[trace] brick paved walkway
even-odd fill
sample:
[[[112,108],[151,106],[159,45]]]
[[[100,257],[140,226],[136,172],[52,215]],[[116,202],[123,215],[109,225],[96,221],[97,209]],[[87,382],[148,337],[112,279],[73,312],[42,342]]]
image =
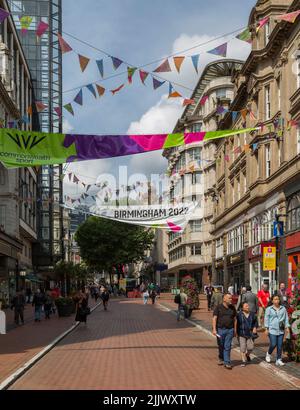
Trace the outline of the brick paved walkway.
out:
[[[192,315],[190,319],[195,323],[210,331],[212,330],[212,312],[209,312],[207,308],[207,301],[205,295],[200,295],[200,309],[193,311]],[[269,340],[264,332],[259,332],[259,338],[255,342],[255,348],[253,353],[262,360],[264,360],[269,344]],[[286,372],[290,375],[299,379],[299,388],[300,386],[300,364],[293,362],[288,362],[287,355],[283,354],[283,357],[286,363],[285,367],[280,369]],[[174,296],[170,294],[165,294],[160,301],[161,304],[173,310],[177,310],[177,306],[174,302]],[[234,339],[234,345],[237,346],[237,341],[238,340]]]
[[[27,305],[25,312],[25,325],[21,326],[15,326],[13,323],[13,312],[9,310],[6,312],[8,317],[7,321],[10,326],[6,335],[0,335],[0,383],[34,356],[57,337],[67,330],[74,322],[74,316],[63,318],[59,318],[56,314],[55,316],[51,315],[51,319],[46,321],[43,317],[40,323],[34,322],[34,312],[30,305]],[[95,304],[93,300],[89,301],[92,308]]]
[[[230,371],[216,365],[217,352],[214,339],[184,321],[178,323],[173,315],[156,305],[143,305],[141,300],[132,300],[125,299],[111,301],[108,312],[98,309],[89,317],[87,328],[83,323],[79,326],[10,388],[15,389],[77,389],[128,390],[133,389],[150,390],[161,389],[178,390],[205,389],[287,389],[292,388],[290,384],[275,376],[260,366],[254,363],[245,368],[240,367],[239,355],[233,354],[234,369]]]

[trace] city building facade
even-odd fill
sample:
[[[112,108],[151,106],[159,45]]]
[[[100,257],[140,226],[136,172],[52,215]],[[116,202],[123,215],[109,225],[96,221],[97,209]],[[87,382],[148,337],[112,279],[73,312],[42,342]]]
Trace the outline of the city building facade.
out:
[[[36,115],[33,124],[33,129],[48,132],[62,132],[62,119],[53,108],[62,109],[62,56],[58,41],[57,33],[62,33],[62,7],[61,0],[8,0],[9,5],[30,70],[32,78],[35,100],[42,103],[47,107],[41,112],[36,112],[34,105],[33,110]],[[37,204],[37,228],[38,238],[33,251],[34,270],[40,274],[48,287],[51,280],[53,269],[57,262],[65,259],[65,237],[67,228],[64,224],[65,218],[63,209],[60,205],[63,201],[63,166],[50,166],[40,166],[38,174],[38,198],[42,199]],[[33,19],[25,36],[21,34],[20,16],[29,16]],[[36,35],[36,27],[41,20],[50,25],[47,32],[39,38]]]
[[[170,175],[171,186],[170,191],[170,199],[171,203],[192,201],[198,204],[192,218],[183,233],[170,232],[168,243],[168,270],[162,274],[168,277],[168,287],[178,286],[184,276],[188,274],[194,277],[201,288],[210,282],[212,274],[212,237],[210,232],[213,215],[214,199],[211,193],[211,188],[215,182],[215,154],[216,146],[214,142],[197,143],[165,150],[163,155],[168,159],[168,171]],[[194,101],[184,111],[173,132],[195,132],[216,130],[222,113],[217,110],[218,105],[222,105],[228,108],[233,98],[233,85],[230,78],[234,72],[242,67],[243,61],[227,59],[213,62],[206,66],[191,97]]]
[[[0,298],[7,304],[14,295],[17,289],[35,286],[38,280],[33,273],[32,256],[34,243],[37,239],[37,169],[33,168],[7,169],[0,163]],[[10,16],[0,26],[0,112],[1,126],[5,128],[17,128],[21,130],[30,130],[32,125],[31,121],[21,121],[27,114],[27,109],[33,102],[33,86],[29,68],[14,22]],[[1,9],[9,10],[8,2],[4,0],[0,2]]]
[[[256,131],[225,139],[217,143],[216,156],[216,181],[213,192],[216,201],[212,233],[214,237],[213,262],[213,283],[227,286],[232,283],[237,293],[242,285],[251,285],[254,292],[258,291],[263,283],[267,283],[273,292],[281,280],[287,283],[300,265],[300,204],[299,199],[300,185],[300,137],[299,126],[294,126],[300,118],[300,51],[300,18],[293,24],[277,20],[276,16],[298,10],[300,6],[300,1],[278,0],[265,0],[257,2],[250,15],[249,28],[252,34],[252,50],[241,70],[232,77],[234,88],[234,99],[230,107],[230,112],[226,113],[219,125],[219,129],[258,127]],[[265,270],[263,254],[275,248],[277,259],[275,269]],[[258,21],[268,17],[268,22],[257,32]],[[283,233],[281,228],[277,222],[283,222]],[[239,114],[232,115],[232,111]]]

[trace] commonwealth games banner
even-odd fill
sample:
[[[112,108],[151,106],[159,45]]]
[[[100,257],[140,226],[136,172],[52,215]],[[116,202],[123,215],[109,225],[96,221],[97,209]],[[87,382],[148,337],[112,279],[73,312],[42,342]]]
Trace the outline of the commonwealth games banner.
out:
[[[193,215],[198,203],[193,202],[183,203],[175,205],[168,205],[164,204],[145,206],[122,206],[118,207],[114,206],[103,206],[95,205],[90,208],[89,215],[97,216],[103,218],[114,220],[120,222],[154,228],[165,229],[175,232],[182,232],[185,228],[189,221],[193,216]]]
[[[257,128],[250,128],[238,130],[227,130],[207,132],[164,134],[142,135],[96,135],[56,134],[36,132],[32,131],[24,131],[13,129],[0,129],[0,160],[7,168],[26,167],[53,164],[59,164],[80,161],[108,158],[142,153],[174,147],[207,140],[221,138],[252,131],[257,130]]]

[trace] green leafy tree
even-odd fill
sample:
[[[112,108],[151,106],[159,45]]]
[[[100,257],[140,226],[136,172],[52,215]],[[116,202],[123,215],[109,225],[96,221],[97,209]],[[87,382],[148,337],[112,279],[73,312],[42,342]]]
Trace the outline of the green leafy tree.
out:
[[[112,266],[139,262],[144,258],[145,252],[152,247],[154,238],[154,233],[150,230],[142,227],[114,221],[107,219],[95,217],[90,217],[79,227],[75,235],[75,239],[80,248],[80,252],[81,256],[89,268],[93,269],[99,272],[105,270],[111,274]]]

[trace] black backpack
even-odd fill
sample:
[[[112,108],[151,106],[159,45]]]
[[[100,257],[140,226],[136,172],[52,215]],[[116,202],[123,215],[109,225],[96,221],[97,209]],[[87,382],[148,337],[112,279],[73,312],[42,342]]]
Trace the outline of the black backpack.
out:
[[[181,299],[180,294],[177,294],[176,296],[175,294],[174,303],[179,304],[181,303]]]

